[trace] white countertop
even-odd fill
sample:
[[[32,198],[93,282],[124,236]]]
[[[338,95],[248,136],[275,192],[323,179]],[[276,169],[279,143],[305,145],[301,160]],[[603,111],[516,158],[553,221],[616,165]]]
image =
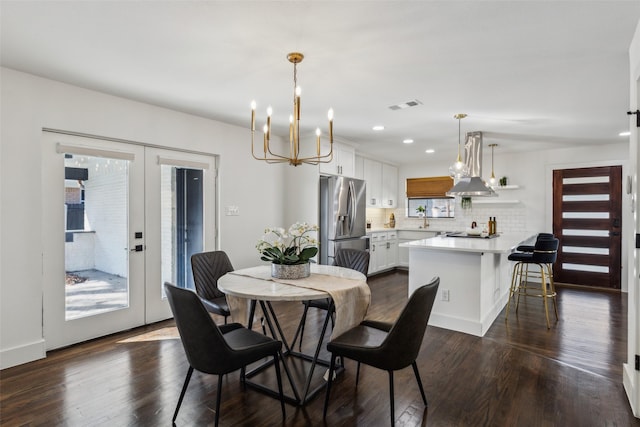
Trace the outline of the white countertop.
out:
[[[509,253],[514,249],[522,242],[534,236],[534,233],[522,232],[524,233],[505,233],[493,238],[461,237],[448,237],[438,236],[430,238],[401,243],[399,247],[406,247],[410,249],[416,249],[446,251],[478,252],[497,253]]]
[[[393,228],[377,228],[367,229],[366,232],[368,234],[381,232],[398,231],[410,231],[423,232],[436,233],[440,231],[440,230],[431,229],[427,228],[407,227],[395,227]]]

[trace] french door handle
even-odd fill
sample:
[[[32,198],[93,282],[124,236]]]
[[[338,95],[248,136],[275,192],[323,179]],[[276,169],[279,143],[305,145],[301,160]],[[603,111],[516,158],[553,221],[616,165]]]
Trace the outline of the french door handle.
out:
[[[144,246],[142,245],[137,245],[133,248],[129,250],[132,252],[140,252],[144,250]]]
[[[619,232],[613,232],[613,231],[608,234],[611,236],[620,236],[621,233]]]

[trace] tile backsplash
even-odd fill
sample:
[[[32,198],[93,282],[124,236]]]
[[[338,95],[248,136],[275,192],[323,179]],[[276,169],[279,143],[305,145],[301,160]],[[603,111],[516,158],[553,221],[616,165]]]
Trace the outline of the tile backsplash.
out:
[[[512,204],[478,204],[467,209],[462,209],[458,200],[456,202],[456,218],[428,218],[428,229],[435,231],[464,231],[474,221],[481,227],[488,222],[489,217],[496,217],[497,227],[497,232],[516,232],[527,230],[526,211],[525,207],[522,203]],[[391,213],[395,216],[396,228],[417,228],[423,224],[423,219],[406,217],[406,209],[404,207],[395,209],[367,208],[367,220],[371,221],[373,230],[383,228],[388,224]]]

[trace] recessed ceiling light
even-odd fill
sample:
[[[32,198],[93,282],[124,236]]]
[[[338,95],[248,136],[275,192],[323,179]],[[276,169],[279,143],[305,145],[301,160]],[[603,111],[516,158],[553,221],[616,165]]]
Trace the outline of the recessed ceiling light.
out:
[[[424,151],[427,152],[425,153],[431,154],[435,152],[435,150],[433,149],[428,149]]]
[[[384,130],[384,126],[382,125],[376,125],[371,128],[375,131],[380,131]]]
[[[628,136],[630,135],[630,131],[623,131],[625,132],[621,132],[620,131],[619,136]]]
[[[404,138],[403,143],[408,144],[410,144],[414,142],[414,140],[412,139],[405,139]]]

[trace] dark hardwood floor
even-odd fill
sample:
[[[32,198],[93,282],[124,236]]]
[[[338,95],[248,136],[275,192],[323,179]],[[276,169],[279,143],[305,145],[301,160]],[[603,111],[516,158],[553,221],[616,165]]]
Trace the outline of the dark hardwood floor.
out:
[[[485,337],[481,338],[428,326],[418,363],[429,403],[428,409],[424,407],[411,368],[397,372],[395,378],[395,417],[397,426],[640,426],[640,420],[633,418],[622,384],[622,365],[626,356],[626,295],[559,289],[560,321],[547,330],[540,300],[531,298],[522,304],[517,316],[512,312],[507,323],[502,313]],[[146,426],[169,425],[187,369],[187,363],[172,321],[166,321],[48,353],[46,359],[3,370],[0,374],[0,423],[4,426]],[[366,366],[362,367],[359,386],[355,388],[355,363],[346,360],[346,370],[334,385],[326,426],[385,426],[389,424],[388,378],[386,373]],[[302,409],[287,404],[287,419],[282,424],[278,401],[251,389],[241,390],[238,372],[224,378],[220,425],[259,426],[275,425],[298,426],[322,425],[323,392]],[[194,373],[177,421],[178,426],[212,425],[214,401],[217,384],[216,377]],[[368,279],[373,294],[369,318],[394,320],[406,301],[407,275],[401,271]],[[274,304],[286,333],[292,336],[302,311],[300,303]],[[310,309],[303,345],[309,352],[317,338],[321,318],[317,310]]]

